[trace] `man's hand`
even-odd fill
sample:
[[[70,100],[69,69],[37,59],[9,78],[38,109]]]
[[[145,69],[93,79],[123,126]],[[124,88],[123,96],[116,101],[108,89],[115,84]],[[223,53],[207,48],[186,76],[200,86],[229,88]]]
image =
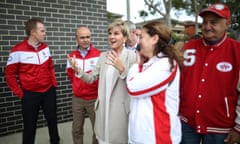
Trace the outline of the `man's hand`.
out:
[[[231,130],[229,134],[227,136],[224,141],[226,144],[238,144],[240,141],[240,133],[235,131],[236,130]]]
[[[67,56],[68,60],[72,67],[75,71],[77,73],[81,72],[80,71],[80,69],[77,64],[76,60],[76,56],[74,54],[73,57],[70,57],[68,54]]]

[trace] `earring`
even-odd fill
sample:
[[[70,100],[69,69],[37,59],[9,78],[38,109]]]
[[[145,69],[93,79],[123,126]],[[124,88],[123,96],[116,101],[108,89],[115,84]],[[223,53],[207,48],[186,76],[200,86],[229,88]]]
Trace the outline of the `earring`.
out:
[[[125,39],[122,45],[124,48],[126,45],[126,44]]]

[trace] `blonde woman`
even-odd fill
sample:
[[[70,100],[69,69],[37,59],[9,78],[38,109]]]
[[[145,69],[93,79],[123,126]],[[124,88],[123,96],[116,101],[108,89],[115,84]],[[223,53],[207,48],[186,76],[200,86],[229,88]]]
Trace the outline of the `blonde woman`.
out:
[[[115,143],[128,144],[128,124],[129,102],[129,97],[126,88],[126,75],[128,71],[132,64],[136,62],[136,54],[131,51],[126,49],[124,45],[129,37],[129,31],[127,26],[122,20],[118,19],[111,23],[108,27],[108,42],[111,50],[102,53],[96,65],[90,74],[84,73],[76,64],[74,57],[68,57],[69,61],[76,71],[76,76],[89,83],[93,82],[94,80],[99,79],[98,96],[95,106],[96,112],[95,131],[99,144],[117,144]]]

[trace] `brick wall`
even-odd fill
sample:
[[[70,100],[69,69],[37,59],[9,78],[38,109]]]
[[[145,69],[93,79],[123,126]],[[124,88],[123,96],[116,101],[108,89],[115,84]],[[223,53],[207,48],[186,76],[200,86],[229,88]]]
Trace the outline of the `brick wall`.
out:
[[[4,70],[10,49],[13,46],[25,38],[24,22],[31,17],[38,17],[44,20],[47,31],[47,37],[46,41],[50,47],[55,66],[56,75],[58,82],[57,96],[58,116],[58,123],[72,121],[71,104],[72,95],[70,83],[66,76],[65,70],[66,56],[68,53],[76,48],[76,44],[74,36],[76,28],[81,25],[86,25],[92,29],[92,40],[95,46],[100,49],[103,50],[107,48],[107,28],[106,5],[106,0],[0,0],[0,74],[0,136],[21,131],[23,127],[22,125],[21,104],[19,99],[11,93],[5,82],[4,75]],[[46,126],[46,122],[42,113],[42,111],[40,111],[38,127]]]

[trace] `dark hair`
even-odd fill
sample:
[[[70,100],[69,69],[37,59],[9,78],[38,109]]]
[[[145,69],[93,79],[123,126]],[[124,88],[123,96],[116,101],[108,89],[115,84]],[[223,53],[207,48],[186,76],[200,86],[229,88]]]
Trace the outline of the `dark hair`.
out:
[[[32,18],[30,19],[25,22],[25,31],[28,38],[30,35],[32,30],[35,29],[36,29],[37,25],[37,23],[40,23],[44,24],[44,22],[40,19],[36,18]]]
[[[156,45],[155,44],[154,55],[158,56],[158,53],[162,52],[164,54],[169,58],[169,63],[171,64],[171,68],[169,69],[173,69],[174,67],[174,60],[181,66],[182,66],[183,58],[182,53],[180,50],[181,48],[177,47],[179,46],[175,44],[176,42],[173,38],[171,32],[171,31],[164,23],[157,21],[152,21],[154,22],[150,22],[144,25],[143,24],[143,29],[146,29],[146,32],[151,36],[158,35],[159,39]]]

